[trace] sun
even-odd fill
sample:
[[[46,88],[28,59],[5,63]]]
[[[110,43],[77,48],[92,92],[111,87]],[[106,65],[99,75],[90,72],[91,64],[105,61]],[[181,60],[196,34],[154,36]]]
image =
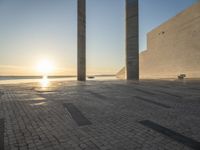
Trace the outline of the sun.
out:
[[[42,59],[44,60],[39,61],[37,65],[37,71],[41,73],[43,76],[47,76],[48,74],[52,73],[54,69],[54,65],[53,62],[47,59]]]

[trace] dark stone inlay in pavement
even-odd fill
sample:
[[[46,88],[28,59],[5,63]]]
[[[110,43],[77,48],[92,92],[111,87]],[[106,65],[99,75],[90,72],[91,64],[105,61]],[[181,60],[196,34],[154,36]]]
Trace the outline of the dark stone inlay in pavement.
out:
[[[64,103],[63,105],[66,109],[67,107],[68,112],[69,112],[76,123],[80,126],[90,125],[92,124],[81,112],[74,104],[70,103]]]
[[[0,120],[0,150],[4,150],[4,120],[2,117]]]
[[[144,90],[140,89],[134,89],[140,92],[145,93],[149,95],[157,95],[155,93]]]
[[[200,142],[194,140],[181,134],[174,131],[165,127],[164,127],[149,120],[143,120],[145,121],[140,121],[140,125],[141,124],[158,132],[165,135],[166,136],[167,136],[172,139],[178,142],[191,148],[195,150],[200,150]]]
[[[199,92],[200,88],[189,88],[193,90],[198,90]]]
[[[100,99],[105,99],[106,97],[105,96],[98,93],[91,91],[89,91],[87,92],[94,96]]]
[[[151,103],[155,105],[160,106],[166,108],[172,108],[169,106],[155,101],[153,101],[139,96],[135,96],[135,98],[139,99],[146,102]]]
[[[0,99],[4,94],[4,92],[0,91]]]
[[[173,97],[181,98],[183,97],[172,93],[170,93],[163,91],[157,91],[159,92]]]

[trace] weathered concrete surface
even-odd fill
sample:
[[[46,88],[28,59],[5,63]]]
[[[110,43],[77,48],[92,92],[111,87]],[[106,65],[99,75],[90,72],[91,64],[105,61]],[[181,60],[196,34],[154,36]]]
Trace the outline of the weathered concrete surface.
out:
[[[138,35],[139,37],[138,22],[138,0],[126,0],[126,76],[127,80],[138,80],[139,78],[139,40]]]
[[[140,53],[140,72],[141,78],[165,78],[176,77],[180,74],[186,74],[190,78],[200,78],[200,3],[198,3],[180,13],[171,19],[152,31],[147,35],[148,39],[147,51]]]
[[[2,117],[5,121],[5,127],[4,142],[5,150],[97,150],[187,150],[193,150],[182,143],[180,143],[173,139],[168,137],[141,124],[140,121],[149,120],[176,132],[200,142],[200,92],[200,81],[187,81],[182,82],[176,81],[150,81],[141,80],[140,82],[124,81],[89,81],[85,82],[69,81],[62,81],[50,83],[48,87],[42,89],[40,84],[26,84],[0,85],[0,91],[4,93],[0,99],[0,120]],[[79,126],[71,116],[70,113],[62,104],[72,103],[92,124],[87,126]]]
[[[86,1],[84,0],[78,0],[78,13],[77,11],[78,15],[78,60],[77,58],[78,62],[78,74],[77,72],[78,80],[81,81],[85,81],[86,79]]]

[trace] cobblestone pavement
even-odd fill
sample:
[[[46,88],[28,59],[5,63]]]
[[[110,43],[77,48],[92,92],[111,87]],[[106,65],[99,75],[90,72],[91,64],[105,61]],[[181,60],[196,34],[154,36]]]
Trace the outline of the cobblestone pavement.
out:
[[[0,85],[0,148],[6,150],[183,150],[200,149],[199,145],[200,139],[200,81],[167,81],[143,80],[139,82],[123,81],[88,81],[85,83],[75,81],[55,82],[50,83],[47,87],[43,87],[38,83],[24,84]],[[150,121],[150,126],[147,125]],[[162,128],[157,127],[162,126]]]

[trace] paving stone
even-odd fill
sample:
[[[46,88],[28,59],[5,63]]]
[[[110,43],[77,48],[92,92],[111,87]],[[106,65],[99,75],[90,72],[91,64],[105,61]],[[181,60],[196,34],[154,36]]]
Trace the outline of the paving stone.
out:
[[[9,150],[29,149],[30,150],[63,150],[67,149],[72,150],[105,150],[156,150],[190,150],[193,149],[175,140],[141,125],[139,122],[143,120],[150,120],[182,135],[200,142],[200,98],[200,81],[188,81],[184,83],[175,81],[141,80],[140,82],[118,81],[89,81],[82,83],[74,81],[59,82],[53,82],[48,89],[53,89],[54,92],[39,92],[34,90],[40,88],[37,83],[8,85],[1,85],[1,91],[3,95],[0,99],[0,118],[4,118],[4,149]],[[88,119],[92,124],[85,126],[79,126],[73,121],[72,116],[63,106],[63,104],[68,104],[72,103],[84,117]],[[143,97],[143,101],[139,98]]]

